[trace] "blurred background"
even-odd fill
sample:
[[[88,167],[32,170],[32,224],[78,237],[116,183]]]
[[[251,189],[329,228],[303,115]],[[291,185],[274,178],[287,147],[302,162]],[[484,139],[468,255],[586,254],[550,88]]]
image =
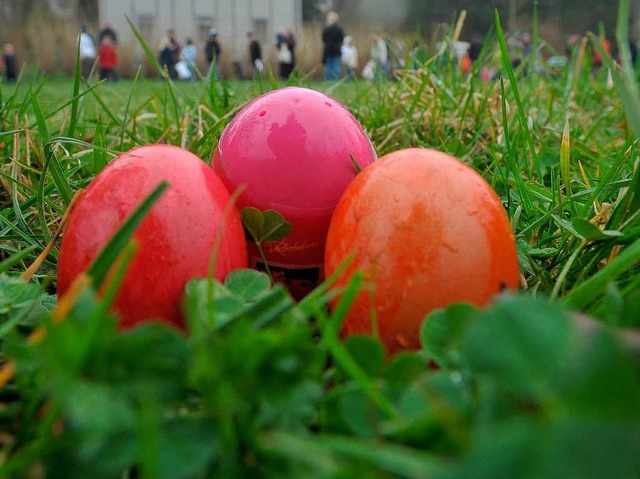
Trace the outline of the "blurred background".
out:
[[[533,32],[534,11],[537,11],[537,32],[546,44],[541,53],[548,57],[566,54],[570,42],[590,31],[609,37],[613,44],[618,2],[603,0],[323,0],[0,0],[0,42],[13,44],[19,63],[45,73],[71,74],[74,68],[78,34],[82,24],[87,25],[89,33],[96,37],[107,22],[118,33],[119,72],[122,77],[132,76],[141,64],[146,75],[155,73],[127,22],[127,17],[134,24],[153,52],[167,29],[174,28],[178,42],[183,46],[189,37],[198,48],[198,67],[205,69],[204,46],[210,28],[220,30],[221,67],[224,77],[241,76],[248,62],[246,31],[254,31],[267,62],[276,62],[275,36],[281,28],[290,28],[296,40],[296,53],[300,71],[313,77],[321,71],[322,42],[320,37],[326,13],[333,10],[340,14],[340,23],[360,52],[360,63],[364,65],[369,54],[372,34],[382,34],[393,47],[393,54],[403,56],[419,43],[431,50],[450,34],[462,9],[467,12],[459,39],[465,41],[492,34],[494,9],[499,11],[504,30],[521,41],[526,40]],[[632,0],[631,34],[633,42],[637,41],[640,0]]]

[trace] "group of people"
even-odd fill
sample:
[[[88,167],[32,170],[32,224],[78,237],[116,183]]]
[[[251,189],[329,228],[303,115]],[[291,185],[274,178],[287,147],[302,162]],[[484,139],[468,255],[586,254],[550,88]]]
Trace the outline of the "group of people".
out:
[[[169,78],[181,80],[194,80],[198,78],[197,60],[198,50],[192,39],[187,38],[185,46],[181,47],[175,36],[174,30],[170,29],[160,42],[158,48],[158,59],[163,70]],[[293,72],[296,64],[295,52],[296,40],[290,29],[284,28],[277,34],[275,44],[279,68],[280,78],[287,80]],[[211,72],[217,80],[220,76],[221,67],[220,62],[222,50],[217,29],[211,28],[208,33],[208,37],[204,45],[204,56],[206,63],[207,73]],[[252,31],[246,33],[249,62],[254,76],[260,75],[266,69],[263,57],[262,46]],[[240,76],[244,76],[243,71]]]
[[[336,80],[343,77],[350,78],[356,77],[359,66],[359,58],[358,51],[351,36],[345,34],[339,23],[339,15],[331,10],[326,17],[326,24],[322,32],[323,49],[322,60],[324,67],[324,81]],[[386,78],[390,75],[389,54],[387,42],[383,36],[375,33],[372,37],[372,42],[370,50],[370,59],[364,66],[361,73],[362,77],[370,80]],[[344,66],[344,75],[341,71]]]
[[[390,78],[392,66],[417,68],[426,62],[427,51],[423,42],[417,40],[406,56],[402,54],[403,49],[396,44],[394,48],[383,34],[374,34],[371,38],[369,57],[364,65],[360,64],[359,53],[353,38],[346,34],[339,22],[340,16],[332,11],[327,14],[321,37],[323,47],[322,58],[324,80],[331,81],[359,76],[364,79],[371,80]],[[206,69],[204,73],[197,69],[199,48],[191,38],[187,38],[183,47],[179,44],[173,29],[169,29],[158,44],[158,60],[166,76],[173,79],[194,80],[210,73],[218,80],[221,70],[220,60],[222,51],[217,28],[210,28],[203,50]],[[118,35],[109,23],[105,22],[100,30],[96,41],[90,33],[87,25],[83,25],[77,39],[81,76],[87,80],[97,68],[100,80],[114,81],[118,80]],[[274,45],[278,67],[277,71],[281,79],[288,80],[296,70],[296,39],[291,30],[282,27],[276,35]],[[455,59],[463,73],[469,74],[479,57],[485,40],[477,32],[468,42],[458,41],[452,46]],[[519,34],[510,31],[506,41],[508,51],[514,68],[518,67],[532,52],[531,36],[526,32]],[[246,34],[248,60],[253,77],[259,77],[266,69],[262,46],[254,33],[250,31]],[[18,73],[18,63],[12,43],[4,43],[0,60],[0,69],[5,82],[17,81]],[[487,62],[479,71],[483,79],[488,80],[494,78],[499,67],[495,67],[492,62]],[[567,57],[559,55],[548,59],[549,67],[564,66],[567,62]],[[247,78],[245,62],[234,62],[237,77]],[[603,62],[597,49],[593,49],[592,65],[596,71]],[[602,44],[605,51],[611,55],[612,47],[610,41],[603,37]],[[630,42],[632,60],[635,64],[637,53],[636,42]],[[574,34],[569,41],[570,48],[574,48],[581,37]],[[539,62],[527,62],[525,70],[540,67]],[[440,42],[435,47],[440,52],[449,47],[446,42]]]
[[[118,41],[117,34],[107,21],[99,32],[97,43],[90,33],[87,25],[82,25],[78,40],[78,47],[80,62],[81,76],[86,79],[91,75],[97,60],[99,76],[100,80],[117,81],[117,76],[118,54],[117,49]]]
[[[117,66],[118,62],[117,43],[117,34],[107,21],[100,31],[97,42],[89,32],[87,25],[82,25],[77,41],[80,64],[81,76],[86,79],[90,76],[97,61],[100,80],[117,81]],[[0,66],[3,70],[4,81],[15,82],[18,75],[18,64],[13,43],[4,43]]]
[[[118,35],[109,23],[105,22],[99,31],[97,41],[91,34],[87,25],[82,25],[78,39],[78,48],[81,76],[87,80],[97,67],[99,80],[116,81],[118,77],[117,71],[119,59],[118,50]],[[343,77],[351,78],[358,76],[359,62],[358,51],[351,36],[345,34],[336,12],[329,12],[322,33],[323,48],[322,61],[325,67],[324,80],[336,80]],[[157,47],[159,65],[167,77],[178,80],[195,80],[201,75],[196,65],[198,61],[198,47],[191,38],[187,38],[183,47],[177,40],[174,29],[169,29],[159,42]],[[275,39],[275,46],[279,77],[287,81],[296,69],[296,39],[290,28],[281,28]],[[370,55],[371,59],[363,68],[361,74],[363,78],[371,79],[389,75],[389,59],[387,44],[382,35],[375,35],[372,40]],[[206,63],[206,75],[212,73],[217,80],[220,76],[221,67],[220,62],[222,49],[217,28],[211,28],[204,44],[204,59]],[[249,63],[254,77],[261,75],[265,68],[262,46],[252,31],[246,33]],[[5,79],[12,82],[17,76],[17,64],[12,44],[5,44],[1,64],[4,68]],[[240,76],[245,76],[243,70]]]
[[[195,80],[197,77],[197,70],[196,66],[198,51],[197,46],[191,38],[187,38],[184,47],[180,45],[175,36],[175,30],[169,29],[166,34],[160,41],[158,47],[158,57],[160,65],[167,76],[172,79],[189,80]],[[218,39],[218,31],[212,27],[209,32],[208,38],[205,45],[205,54],[207,62],[207,71],[211,70],[213,65],[213,72],[216,79],[219,77],[219,64],[217,60],[220,55],[220,45]]]

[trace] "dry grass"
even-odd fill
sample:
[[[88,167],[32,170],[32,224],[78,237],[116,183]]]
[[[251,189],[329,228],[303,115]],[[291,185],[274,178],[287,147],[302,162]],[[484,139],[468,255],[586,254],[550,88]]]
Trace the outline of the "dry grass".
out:
[[[75,55],[78,31],[78,23],[56,17],[35,8],[30,14],[24,29],[24,45],[23,58],[29,59],[43,72],[48,73],[61,72],[68,73],[72,72],[75,64]]]

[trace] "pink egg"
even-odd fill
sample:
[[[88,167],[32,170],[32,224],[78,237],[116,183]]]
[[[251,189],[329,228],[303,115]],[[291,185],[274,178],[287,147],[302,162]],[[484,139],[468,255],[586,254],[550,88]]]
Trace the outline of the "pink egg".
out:
[[[308,270],[310,280],[322,278],[324,250],[329,223],[337,202],[347,186],[357,175],[354,160],[361,169],[374,162],[376,155],[370,140],[360,124],[342,104],[325,94],[309,89],[297,87],[288,87],[267,93],[255,99],[242,109],[223,131],[212,162],[214,169],[230,192],[244,186],[238,201],[238,209],[250,206],[263,210],[273,209],[282,214],[292,225],[292,233],[283,240],[265,243],[264,247],[267,260],[271,266],[288,270]],[[254,265],[260,261],[256,250],[252,251]]]

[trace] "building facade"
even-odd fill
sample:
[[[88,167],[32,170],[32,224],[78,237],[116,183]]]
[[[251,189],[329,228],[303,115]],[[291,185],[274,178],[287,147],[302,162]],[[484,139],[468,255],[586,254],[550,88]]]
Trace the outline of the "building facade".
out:
[[[219,40],[222,47],[221,61],[223,70],[230,74],[231,65],[247,63],[247,48],[246,33],[252,30],[263,46],[263,55],[268,58],[274,49],[276,33],[282,28],[290,28],[298,38],[302,33],[302,0],[99,0],[100,26],[108,21],[118,33],[120,47],[130,47],[134,53],[134,60],[140,60],[143,53],[127,21],[128,17],[153,51],[161,37],[171,28],[175,30],[176,37],[181,44],[185,43],[186,38],[192,38],[199,48],[199,60],[204,58],[203,47],[210,29],[215,27],[219,33]]]

